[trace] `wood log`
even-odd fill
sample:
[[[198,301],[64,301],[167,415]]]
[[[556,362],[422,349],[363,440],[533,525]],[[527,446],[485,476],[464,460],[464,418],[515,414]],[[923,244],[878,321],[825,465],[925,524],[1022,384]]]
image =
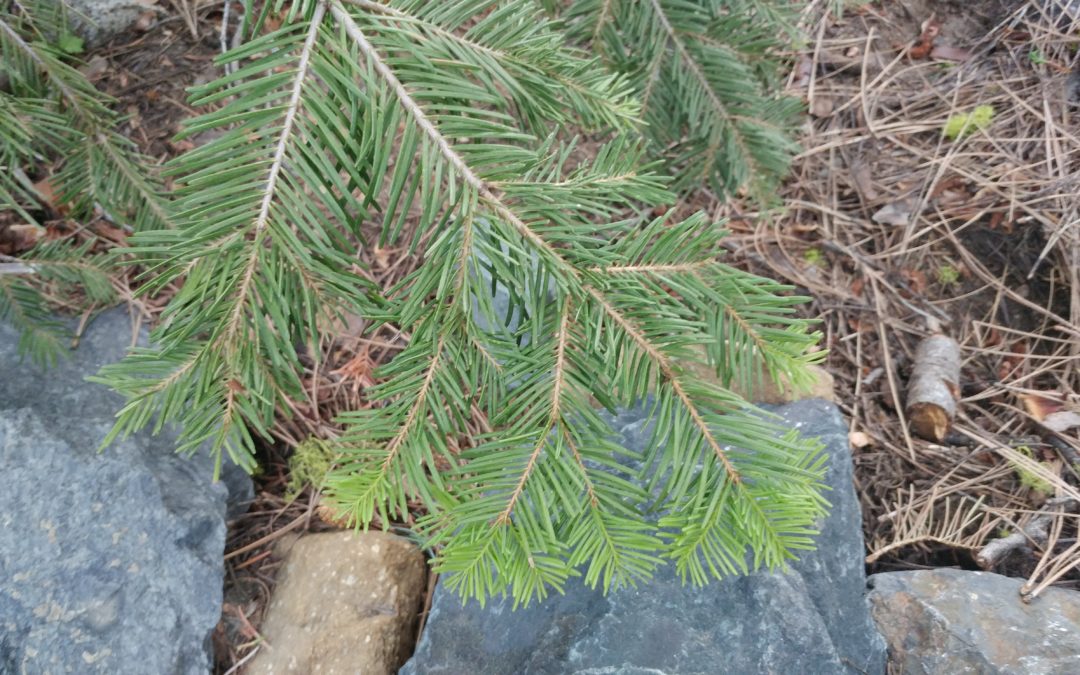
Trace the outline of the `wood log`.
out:
[[[913,431],[922,438],[939,443],[944,440],[956,412],[956,404],[959,394],[960,349],[956,341],[944,335],[933,335],[923,340],[917,348],[907,394],[906,413]]]
[[[1039,514],[1033,517],[1030,522],[1009,535],[989,541],[975,557],[977,563],[982,569],[991,570],[1014,550],[1029,550],[1032,544],[1039,547],[1045,546],[1049,537],[1049,529],[1054,519],[1065,513],[1075,512],[1078,505],[1076,500],[1067,497],[1050,499]]]

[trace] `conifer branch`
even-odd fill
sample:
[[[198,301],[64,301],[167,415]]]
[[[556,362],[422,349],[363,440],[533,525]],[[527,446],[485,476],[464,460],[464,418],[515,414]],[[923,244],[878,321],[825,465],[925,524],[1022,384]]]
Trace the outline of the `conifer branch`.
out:
[[[603,0],[599,14],[596,20],[592,35],[593,41],[595,43],[600,44],[599,36],[605,25],[608,22],[610,15],[612,0]]]
[[[530,57],[512,49],[492,47],[465,34],[448,29],[438,23],[372,0],[342,0],[347,4],[416,27],[474,52],[489,56],[501,65],[514,68],[523,73],[532,71],[539,72],[566,91],[572,91],[590,104],[577,107],[576,113],[593,118],[592,112],[601,111],[591,122],[603,121],[620,129],[634,128],[639,122],[636,108],[626,96],[625,92],[618,89],[623,83],[616,78],[610,84],[610,91],[602,91],[583,81],[581,75],[561,72],[549,61]],[[527,4],[521,3],[523,14],[534,8]],[[541,20],[537,11],[532,21]],[[598,72],[594,65],[590,70],[594,73]]]
[[[783,0],[742,3],[691,3],[663,0],[640,2],[612,2],[608,0],[575,0],[565,14],[581,40],[588,40],[614,69],[634,75],[655,153],[666,158],[677,177],[676,188],[694,188],[704,180],[716,191],[729,194],[745,187],[754,198],[768,202],[772,196],[771,187],[785,171],[796,148],[788,135],[798,110],[796,100],[781,95],[775,83],[762,75],[761,63],[775,62],[791,30]]]
[[[715,265],[714,261],[703,260],[685,263],[659,264],[631,265],[613,265],[591,268],[594,273],[609,275],[618,274],[651,274],[660,275],[670,273],[692,273]]]
[[[586,287],[587,292],[597,301],[604,310],[656,364],[676,395],[691,417],[695,426],[722,465],[730,481],[736,484],[742,483],[742,478],[702,417],[697,407],[683,386],[673,364],[663,352],[643,335],[639,329],[635,326],[604,298],[602,294],[594,288]]]
[[[701,214],[679,222],[634,218],[674,198],[645,156],[647,142],[684,174],[678,187],[688,187],[702,170],[728,190],[779,168],[788,147],[776,141],[783,118],[749,64],[760,44],[735,32],[714,6],[656,0],[646,3],[576,0],[569,22],[582,21],[592,49],[568,48],[562,22],[546,20],[532,4],[501,0],[297,0],[274,31],[257,16],[247,27],[245,44],[223,56],[227,76],[194,90],[191,103],[209,110],[184,126],[187,135],[216,130],[215,138],[173,161],[176,201],[146,203],[126,255],[149,271],[142,289],[176,289],[151,342],[98,376],[129,398],[109,438],[173,421],[182,426],[181,452],[209,441],[211,452],[252,468],[255,444],[308,393],[299,351],[322,342],[327,325],[346,311],[408,335],[407,345],[378,368],[362,409],[343,413],[342,456],[329,480],[327,499],[340,504],[359,527],[418,516],[417,530],[452,588],[481,600],[508,587],[518,603],[544,597],[582,569],[586,583],[609,588],[647,578],[668,557],[696,580],[737,570],[747,554],[773,566],[804,545],[819,514],[820,456],[814,445],[784,437],[735,394],[681,367],[688,359],[714,365],[722,381],[750,377],[761,359],[772,373],[799,369],[814,338],[791,312],[787,289],[717,263],[721,231]],[[80,151],[68,159],[67,183],[130,196],[153,192],[107,125],[79,130]],[[381,245],[406,248],[417,265],[390,289],[377,288],[354,268],[373,224]],[[653,400],[654,443],[648,449],[618,448],[612,423],[593,403],[612,409]],[[610,141],[583,154],[566,133],[583,127],[613,133]],[[33,305],[12,306],[12,274],[0,275],[0,311],[14,316]],[[27,77],[64,77],[66,65],[43,54],[53,73],[24,64]],[[98,98],[69,79],[69,93],[96,115]],[[38,276],[72,281],[88,270],[42,267]],[[606,72],[588,51],[619,61],[620,74]],[[0,159],[6,141],[28,130],[0,125]],[[643,129],[634,92],[644,94],[648,127]],[[93,148],[103,138],[115,152]],[[177,228],[158,227],[168,215]]]
[[[679,56],[707,96],[715,112],[729,125],[733,127],[739,119],[730,113],[727,107],[719,97],[712,84],[703,72],[700,64],[691,55],[673,27],[659,0],[649,0],[655,14]],[[715,134],[715,138],[711,140],[706,153],[707,161],[702,165],[701,176],[707,179],[711,172],[722,141],[719,134]],[[740,133],[732,133],[742,159],[749,166],[754,167],[755,171],[759,168],[753,154],[749,151]]]
[[[416,102],[367,39],[350,14],[343,9],[337,0],[332,0],[331,12],[360,49],[366,59],[390,87],[401,104],[421,129],[437,146],[442,154],[469,185],[480,191],[486,186],[472,171],[461,156],[455,152],[444,135],[439,132],[423,110]]]
[[[504,525],[509,522],[515,506],[524,491],[526,483],[535,468],[537,459],[549,441],[548,434],[559,425],[563,401],[563,390],[566,384],[566,353],[570,327],[569,322],[571,303],[568,299],[563,306],[556,338],[554,366],[552,372],[551,409],[547,423],[539,435],[539,438],[504,509],[495,520],[495,525]]]
[[[438,371],[439,363],[444,347],[444,338],[440,337],[436,345],[430,362],[426,369],[422,384],[414,401],[410,406],[404,421],[396,434],[386,446],[386,456],[382,463],[382,472],[385,473],[392,463],[415,425],[418,421],[420,412],[427,404],[427,399],[435,376]]]
[[[60,77],[50,66],[19,34],[16,30],[5,21],[0,18],[0,29],[14,45],[41,70],[49,74],[51,83],[57,88],[72,107],[76,109],[83,122],[93,122],[94,118],[84,107],[84,99],[76,94],[74,90],[66,81],[64,77]]]
[[[417,126],[435,143],[443,157],[450,163],[461,177],[499,216],[512,225],[523,236],[538,248],[552,253],[552,260],[559,261],[560,266],[573,273],[573,269],[535,232],[494,193],[488,183],[477,176],[459,153],[455,151],[447,139],[434,125],[367,39],[351,16],[341,8],[338,0],[332,0],[331,12],[341,23],[346,33],[352,38],[371,65],[389,85],[402,106],[416,122]]]
[[[84,149],[84,160],[90,162],[94,148],[100,149],[107,157],[112,168],[126,181],[127,189],[133,191],[135,195],[125,195],[119,191],[102,191],[94,196],[102,202],[108,212],[130,209],[134,211],[145,209],[151,211],[157,220],[150,225],[157,227],[174,227],[173,218],[164,206],[160,194],[148,185],[145,178],[131,167],[133,158],[118,150],[115,139],[110,137],[106,127],[117,118],[102,102],[108,99],[83,80],[80,84],[85,88],[81,91],[75,83],[81,78],[80,74],[57,60],[43,57],[38,48],[24,40],[17,30],[0,14],[0,42],[11,44],[36,66],[45,75],[48,85],[56,89],[77,118],[74,127],[66,132],[76,131],[96,147]],[[93,181],[100,172],[96,167],[90,166],[84,175],[71,182],[77,186],[88,180],[93,187]],[[77,188],[69,192],[79,192]]]
[[[301,95],[311,56],[326,7],[324,2],[319,2],[316,6],[306,37],[301,49],[292,90],[286,106],[282,128],[272,159],[267,171],[266,185],[253,226],[253,242],[250,248],[250,255],[241,277],[231,318],[224,333],[226,343],[232,343],[241,321],[249,290],[262,249],[262,244],[269,218],[270,209],[275,200],[278,177],[285,159],[287,149],[291,141],[294,121],[301,102]]]
[[[136,173],[129,160],[119,153],[104,133],[98,132],[94,137],[102,150],[110,157],[113,165],[136,190],[146,207],[151,210],[158,219],[159,223],[167,227],[175,227],[172,214],[168,212],[162,204],[161,197],[152,190],[146,183],[143,177]]]

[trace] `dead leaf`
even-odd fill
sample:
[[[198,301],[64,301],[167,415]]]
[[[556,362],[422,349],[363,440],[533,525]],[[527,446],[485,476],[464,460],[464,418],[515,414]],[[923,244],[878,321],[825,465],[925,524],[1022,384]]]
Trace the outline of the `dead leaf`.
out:
[[[997,375],[999,380],[1006,381],[1012,379],[1014,373],[1022,367],[1027,361],[1028,348],[1026,344],[1022,339],[1009,345],[1009,354],[1003,357],[1001,364],[999,366]]]
[[[137,31],[142,32],[147,32],[153,27],[155,20],[155,13],[151,12],[141,12],[132,27]]]
[[[127,122],[133,130],[139,129],[141,125],[141,120],[138,106],[134,105],[129,105],[126,109],[128,116]]]
[[[1076,427],[1080,427],[1080,413],[1068,410],[1061,411],[1052,413],[1046,416],[1042,423],[1046,427],[1051,430],[1060,433]]]
[[[389,266],[392,249],[379,247],[380,246],[373,246],[372,251],[376,263],[380,268],[385,269]]]
[[[277,13],[271,13],[264,21],[264,30],[269,33],[277,30],[281,27],[286,12],[282,11]]]
[[[191,150],[195,148],[195,143],[190,140],[185,138],[186,139],[175,140],[168,140],[166,143],[170,149],[177,153],[183,153]]]
[[[905,281],[909,289],[917,296],[923,296],[927,287],[927,279],[925,273],[920,270],[908,269],[901,269],[900,274],[901,278]]]
[[[331,374],[339,375],[346,380],[352,380],[353,392],[358,394],[361,388],[367,389],[375,386],[376,382],[373,376],[375,365],[369,354],[369,348],[365,346],[360,348],[356,354],[345,364],[331,372]]]
[[[971,201],[972,195],[964,178],[957,175],[953,175],[936,184],[929,194],[930,198],[934,199],[941,208],[953,208]]]
[[[45,228],[34,224],[15,224],[7,227],[7,232],[13,245],[14,252],[21,252],[31,249],[46,233]]]
[[[889,203],[880,209],[871,216],[872,220],[879,224],[897,226],[905,226],[910,225],[917,199],[910,197]]]
[[[933,42],[940,33],[941,25],[935,19],[935,15],[933,14],[922,25],[922,33],[914,45],[910,47],[907,53],[910,58],[917,60],[925,59],[929,56],[933,48]]]
[[[823,95],[816,95],[811,103],[810,110],[811,115],[818,118],[825,118],[831,116],[834,109],[834,105],[830,97]]]
[[[1055,398],[1038,394],[1019,394],[1018,396],[1029,414],[1038,422],[1044,422],[1048,416],[1059,412],[1063,410],[1064,406],[1063,402]]]
[[[870,166],[864,162],[855,162],[851,168],[851,175],[854,183],[863,198],[867,201],[874,201],[880,196],[875,188]]]
[[[961,62],[967,61],[972,55],[971,51],[960,48],[953,47],[945,45],[934,46],[929,55],[933,59]]]
[[[94,224],[94,229],[97,233],[105,238],[122,245],[127,243],[127,234],[123,229],[102,221],[100,221]]]
[[[63,204],[59,202],[55,189],[51,182],[51,180],[47,177],[33,184],[34,190],[38,197],[44,205],[59,215],[66,215],[67,210]]]
[[[796,76],[795,86],[799,88],[805,88],[809,85],[813,71],[813,60],[808,56],[802,54],[796,66]]]
[[[93,81],[98,79],[108,71],[108,61],[103,57],[99,55],[95,55],[84,65],[79,69],[86,79]]]
[[[859,431],[853,431],[849,433],[849,442],[851,446],[856,449],[860,449],[868,446],[872,444],[872,440],[866,433]]]

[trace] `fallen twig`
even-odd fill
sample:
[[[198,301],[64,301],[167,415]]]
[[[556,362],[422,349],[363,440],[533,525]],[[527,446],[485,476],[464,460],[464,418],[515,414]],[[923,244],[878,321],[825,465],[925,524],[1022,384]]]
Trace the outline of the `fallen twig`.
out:
[[[992,569],[1011,552],[1017,550],[1030,550],[1029,543],[1041,548],[1045,546],[1049,535],[1049,528],[1054,519],[1064,512],[1075,510],[1079,502],[1071,497],[1049,499],[1040,513],[1033,518],[1027,525],[1020,527],[1014,532],[1005,537],[992,540],[976,555],[976,563],[984,569]]]
[[[944,335],[934,335],[923,340],[919,345],[915,354],[913,370],[909,384],[906,411],[913,430],[921,437],[939,443],[944,440],[956,411],[956,401],[959,396],[960,353],[958,342]]]

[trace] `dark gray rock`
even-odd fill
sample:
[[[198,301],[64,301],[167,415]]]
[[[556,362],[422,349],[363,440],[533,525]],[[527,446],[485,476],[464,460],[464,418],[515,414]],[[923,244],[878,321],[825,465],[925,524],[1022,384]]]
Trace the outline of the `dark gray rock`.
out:
[[[871,612],[889,647],[890,659],[900,672],[926,674],[997,673],[1015,675],[1071,675],[1080,672],[1080,593],[1064,589],[1048,588],[1030,603],[1022,602],[1019,592],[1024,581],[991,573],[946,569],[875,574],[869,578]]]
[[[615,591],[606,596],[579,583],[569,583],[565,594],[514,612],[508,599],[493,599],[482,610],[474,600],[463,607],[457,597],[439,586],[417,653],[400,672],[408,675],[434,673],[574,673],[640,675],[711,673],[884,673],[885,644],[875,630],[866,605],[860,509],[854,492],[846,425],[833,404],[815,399],[772,408],[788,425],[825,442],[829,458],[828,481],[833,509],[821,528],[816,551],[807,554],[786,573],[762,573],[716,581],[703,588],[681,585],[671,566],[662,570],[650,584]],[[614,423],[627,447],[640,447],[650,439],[642,410],[624,411]]]
[[[210,667],[209,636],[221,613],[226,502],[229,492],[225,483],[211,483],[212,464],[205,454],[188,459],[175,455],[172,435],[138,435],[97,452],[122,401],[106,389],[83,379],[122,356],[132,337],[131,324],[124,310],[106,311],[90,324],[78,350],[56,367],[44,371],[16,355],[17,336],[11,327],[0,322],[0,471],[5,485],[0,492],[0,673],[206,673]],[[234,467],[224,472],[237,500],[250,499],[251,481]]]

